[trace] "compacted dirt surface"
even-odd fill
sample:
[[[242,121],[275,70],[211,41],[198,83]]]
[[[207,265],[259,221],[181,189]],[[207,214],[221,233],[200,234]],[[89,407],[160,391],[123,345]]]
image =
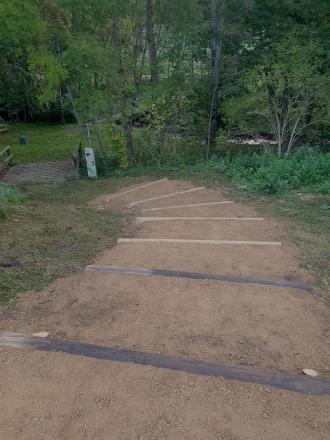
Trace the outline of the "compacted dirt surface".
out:
[[[305,367],[315,369],[325,381],[330,379],[329,311],[316,294],[293,288],[209,280],[85,271],[57,281],[42,292],[22,294],[14,308],[2,310],[0,332],[13,332],[26,335],[46,331],[52,338],[204,361],[232,367],[257,368],[277,374],[283,372],[299,375]],[[330,435],[330,397],[291,392],[269,386],[211,377],[136,364],[93,359],[85,357],[0,346],[0,439],[53,440],[153,440],[157,439],[184,440],[299,440],[328,439]],[[297,249],[287,241],[280,225],[272,219],[244,220],[258,217],[252,208],[234,203],[210,204],[226,200],[220,190],[202,189],[162,198],[158,197],[193,189],[189,182],[164,180],[148,186],[125,188],[115,194],[107,194],[91,203],[97,209],[120,210],[130,215],[131,224],[122,238],[250,241],[250,244],[225,244],[145,241],[121,242],[101,255],[92,265],[181,271],[313,284],[313,280],[299,266]],[[152,221],[144,217],[167,217]],[[177,207],[183,205],[200,205],[205,203],[209,205]]]
[[[76,176],[76,172],[71,161],[45,161],[30,164],[13,166],[8,171],[4,178],[5,181],[12,184],[36,183],[63,182],[69,178],[73,178]]]

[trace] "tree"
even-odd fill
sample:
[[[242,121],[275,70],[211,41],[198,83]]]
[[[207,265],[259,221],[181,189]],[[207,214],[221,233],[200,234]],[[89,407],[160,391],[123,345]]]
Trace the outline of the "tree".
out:
[[[64,67],[64,62],[63,57],[65,51],[68,47],[71,34],[71,19],[70,15],[66,9],[60,6],[56,0],[38,0],[40,12],[47,27],[47,32],[48,48],[57,60],[57,64],[53,61],[53,72],[56,71],[59,78],[52,76],[57,81],[53,83],[53,87],[57,87],[57,96],[60,114],[60,122],[65,125],[64,105],[65,87],[64,83],[67,73]]]
[[[55,91],[58,87],[60,71],[57,61],[47,44],[46,29],[46,24],[40,12],[39,5],[31,0],[17,0],[13,1],[3,0],[0,4],[0,67],[1,71],[0,80],[0,104],[6,107],[9,114],[24,120],[31,119],[36,111],[53,100]]]
[[[329,78],[324,72],[324,61],[319,44],[315,41],[306,42],[302,45],[302,38],[298,35],[293,34],[264,53],[261,64],[250,70],[247,77],[247,87],[252,98],[251,103],[254,107],[251,114],[267,120],[269,128],[277,143],[277,151],[279,156],[283,154],[289,155],[299,138],[308,132],[309,127],[318,122],[328,120],[330,102],[327,92],[330,84]]]
[[[294,146],[311,138],[312,128],[326,136],[329,131],[323,117],[328,112],[325,91],[328,70],[327,52],[329,1],[322,0],[232,0],[229,7],[224,0],[84,0],[3,0],[0,4],[0,108],[10,117],[27,120],[43,116],[52,108],[56,110],[59,119],[64,122],[65,109],[70,109],[84,131],[87,123],[89,131],[88,141],[102,145],[102,129],[116,118],[117,128],[108,132],[120,130],[122,134],[121,146],[126,145],[125,153],[131,166],[139,157],[141,130],[149,135],[148,148],[143,153],[163,161],[182,156],[186,159],[205,157],[205,137],[207,132],[206,157],[213,153],[217,135],[235,129],[247,134],[277,137],[278,152],[290,152]]]

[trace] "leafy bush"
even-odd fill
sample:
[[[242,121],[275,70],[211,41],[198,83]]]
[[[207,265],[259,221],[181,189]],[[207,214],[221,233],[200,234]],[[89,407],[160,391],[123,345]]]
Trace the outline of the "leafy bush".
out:
[[[235,156],[227,154],[225,158],[220,159],[214,155],[209,161],[201,161],[192,165],[184,164],[180,170],[180,174],[184,176],[191,177],[192,175],[217,179],[221,174],[230,177],[234,185],[251,192],[269,195],[279,195],[291,190],[299,190],[325,194],[330,194],[330,153],[323,153],[317,149],[301,148],[289,157],[279,157],[271,153],[267,154],[256,153],[248,154],[239,154]]]
[[[0,183],[0,221],[4,219],[5,217],[6,211],[10,203],[19,203],[23,201],[24,197],[22,193],[17,190],[12,186],[8,185],[4,183]]]
[[[302,148],[288,158],[279,158],[271,153],[265,155],[254,153],[250,155],[241,155],[231,159],[223,159],[222,168],[225,174],[233,178],[234,183],[240,186],[244,185],[246,188],[255,192],[271,195],[281,194],[291,190],[308,190],[314,192],[330,193],[330,153],[322,153],[317,150]]]

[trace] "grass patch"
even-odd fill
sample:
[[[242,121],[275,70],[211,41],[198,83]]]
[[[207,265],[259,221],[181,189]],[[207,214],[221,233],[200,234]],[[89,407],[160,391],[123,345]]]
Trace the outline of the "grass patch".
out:
[[[15,204],[21,203],[24,199],[24,195],[18,190],[14,187],[1,182],[0,183],[0,222],[4,220],[6,216],[6,213],[10,205]]]
[[[306,269],[314,276],[317,285],[322,291],[328,303],[330,304],[330,224],[329,220],[330,216],[330,195],[302,194],[293,193],[274,199],[269,199],[265,202],[259,203],[261,209],[270,215],[274,215],[284,222],[287,227],[289,238],[302,250],[301,257],[301,264]]]
[[[84,149],[87,145],[86,135],[86,130],[81,128],[76,124],[72,124],[60,125],[37,122],[35,123],[13,123],[9,124],[9,131],[5,133],[0,133],[0,151],[10,145],[15,164],[24,164],[42,161],[65,160],[70,160],[73,152],[81,141]],[[107,157],[106,164],[109,170],[102,170],[105,164],[97,159],[100,154],[97,140],[95,133],[91,130],[91,140],[95,153],[98,164],[99,175],[103,174],[107,174],[115,168],[127,168],[127,159],[125,143],[122,135],[120,126],[113,124],[103,124],[98,127],[99,131]],[[134,128],[134,135],[142,137],[143,129],[138,128]],[[28,142],[27,145],[20,145],[19,141],[21,136],[25,136]]]
[[[137,179],[129,178],[116,178],[104,179],[93,182],[85,180],[75,181],[69,181],[60,185],[33,185],[23,188],[25,199],[24,204],[12,206],[5,221],[0,225],[0,302],[5,303],[15,298],[15,294],[29,290],[40,290],[56,279],[65,275],[82,269],[85,264],[93,260],[97,253],[110,246],[118,238],[126,220],[118,214],[102,211],[97,211],[87,206],[88,202],[99,195],[142,180],[141,176]]]
[[[40,161],[59,160],[69,160],[74,149],[78,145],[80,138],[80,131],[77,125],[69,124],[64,126],[52,124],[38,123],[13,123],[9,125],[9,132],[0,134],[0,150],[7,146],[11,146],[11,149],[14,156],[14,162],[18,164],[22,164]],[[28,145],[20,145],[19,140],[21,136],[26,136],[28,140]]]

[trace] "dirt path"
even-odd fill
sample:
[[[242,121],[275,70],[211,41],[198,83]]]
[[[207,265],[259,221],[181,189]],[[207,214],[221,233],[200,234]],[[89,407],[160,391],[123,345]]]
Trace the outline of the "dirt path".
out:
[[[35,183],[44,183],[55,182],[59,183],[64,181],[68,178],[73,178],[76,176],[76,172],[71,161],[47,161],[43,162],[39,162],[25,165],[18,165],[10,168],[4,178],[6,182],[14,184]]]
[[[144,276],[102,272],[79,273],[58,281],[43,292],[22,295],[15,309],[4,311],[0,324],[0,331],[27,334],[46,331],[56,340],[70,340],[187,359],[200,360],[230,367],[260,368],[268,372],[300,374],[303,367],[316,369],[326,382],[330,377],[329,310],[313,294],[301,290],[254,284],[155,276]],[[198,440],[247,440],[268,439],[309,440],[330,438],[330,397],[295,393],[272,387],[154,367],[73,356],[67,354],[25,350],[0,346],[0,439],[117,440],[145,439]],[[253,209],[233,203],[217,204],[225,199],[220,191],[202,189],[171,196],[167,195],[195,188],[189,182],[163,181],[128,192],[101,197],[92,204],[99,209],[119,209],[131,214],[132,224],[124,237],[143,240],[136,242],[121,242],[90,264],[102,267],[114,266],[236,276],[261,280],[313,283],[310,277],[299,267],[296,248],[287,242],[281,226],[273,220],[243,220],[257,217]],[[144,239],[160,239],[249,241],[256,244],[224,244],[149,242]],[[134,221],[136,217],[166,217],[156,220]],[[260,245],[259,241],[281,245]],[[184,205],[206,205],[200,206],[172,207]],[[152,198],[156,200],[137,203]]]

